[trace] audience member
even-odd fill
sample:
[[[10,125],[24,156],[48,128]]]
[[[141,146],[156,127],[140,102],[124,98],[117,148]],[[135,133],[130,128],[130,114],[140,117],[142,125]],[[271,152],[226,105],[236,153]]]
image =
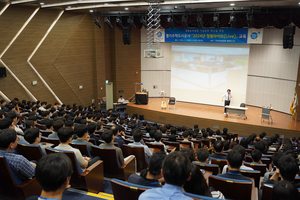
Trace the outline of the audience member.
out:
[[[53,126],[54,132],[51,134],[47,136],[50,138],[59,138],[58,133],[59,129],[63,127],[64,127],[64,122],[61,120],[57,120],[53,122]]]
[[[216,140],[214,143],[213,148],[215,152],[215,153],[210,155],[209,158],[212,159],[210,158],[217,159],[226,159],[226,156],[222,154],[223,148],[224,150],[223,143],[223,142],[219,140]]]
[[[273,189],[272,188],[271,200],[299,200],[300,196],[299,195],[298,189],[291,183],[287,181],[279,181],[275,183]]]
[[[203,148],[198,148],[200,149],[197,149],[196,153],[198,162],[203,163],[208,163],[209,158],[209,154],[208,150],[207,150]]]
[[[39,145],[44,155],[46,155],[46,151],[45,149],[47,146],[39,142],[41,142],[41,133],[40,133],[38,128],[30,128],[25,131],[24,136],[25,140],[30,144],[35,144]]]
[[[92,157],[93,155],[91,146],[94,145],[90,142],[89,141],[90,137],[87,132],[88,129],[86,125],[82,124],[80,124],[75,127],[75,130],[74,130],[78,137],[77,139],[74,139],[70,142],[73,143],[73,142],[76,143],[85,144],[87,147],[88,151]],[[86,156],[88,156],[87,154]]]

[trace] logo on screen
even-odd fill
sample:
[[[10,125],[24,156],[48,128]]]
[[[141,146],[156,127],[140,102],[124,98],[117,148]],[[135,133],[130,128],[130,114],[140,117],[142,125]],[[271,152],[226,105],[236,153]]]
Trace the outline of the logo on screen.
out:
[[[158,32],[157,33],[157,37],[162,37],[162,32],[160,31]]]
[[[257,39],[258,35],[257,32],[253,32],[251,35],[251,39],[254,39],[252,40]]]

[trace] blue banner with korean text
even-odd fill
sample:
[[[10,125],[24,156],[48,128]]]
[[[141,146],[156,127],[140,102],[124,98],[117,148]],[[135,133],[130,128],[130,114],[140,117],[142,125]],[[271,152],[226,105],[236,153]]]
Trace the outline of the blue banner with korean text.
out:
[[[171,42],[204,43],[247,43],[248,33],[248,28],[237,29],[233,29],[227,28],[229,29],[220,28],[222,29],[210,28],[206,28],[198,29],[200,28],[197,28],[193,29],[165,29],[165,42]]]

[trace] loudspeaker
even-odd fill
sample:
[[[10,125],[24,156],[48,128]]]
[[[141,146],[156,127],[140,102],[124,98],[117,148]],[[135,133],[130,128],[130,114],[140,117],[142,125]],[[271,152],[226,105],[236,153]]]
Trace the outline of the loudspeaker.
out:
[[[6,68],[4,67],[0,67],[0,78],[2,78],[6,77]]]
[[[129,46],[131,44],[131,40],[130,36],[131,32],[131,27],[123,27],[122,31],[123,37],[123,41],[124,45],[128,44]]]
[[[283,39],[283,48],[286,49],[288,48],[291,49],[293,48],[294,42],[295,26],[286,26],[285,28],[284,26]]]

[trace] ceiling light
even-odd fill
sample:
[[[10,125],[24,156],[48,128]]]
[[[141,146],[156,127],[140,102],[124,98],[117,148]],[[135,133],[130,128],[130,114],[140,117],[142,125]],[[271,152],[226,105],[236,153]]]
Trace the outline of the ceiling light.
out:
[[[233,3],[231,3],[230,6],[235,6],[235,4]]]
[[[99,21],[98,19],[94,19],[93,21],[97,27],[98,26],[100,28],[102,28],[102,26]]]
[[[108,25],[106,26],[110,26],[108,27],[112,29],[113,27],[110,21],[110,17],[109,16],[105,16],[104,18],[104,22]]]
[[[40,5],[44,5],[43,1],[42,3],[41,1]]]
[[[134,20],[133,16],[129,16],[128,20],[127,18],[127,23],[129,23],[130,24],[132,28],[136,28],[136,25],[134,24]]]
[[[298,4],[300,5],[300,1]]]
[[[197,19],[196,17],[198,27],[201,28],[203,28],[203,15],[202,14],[198,14]]]
[[[116,23],[118,27],[122,30],[123,28],[122,17],[120,16],[119,15],[116,19]]]
[[[125,10],[129,10],[128,6],[127,8],[126,6]]]
[[[88,11],[91,12],[93,12],[93,10]]]

